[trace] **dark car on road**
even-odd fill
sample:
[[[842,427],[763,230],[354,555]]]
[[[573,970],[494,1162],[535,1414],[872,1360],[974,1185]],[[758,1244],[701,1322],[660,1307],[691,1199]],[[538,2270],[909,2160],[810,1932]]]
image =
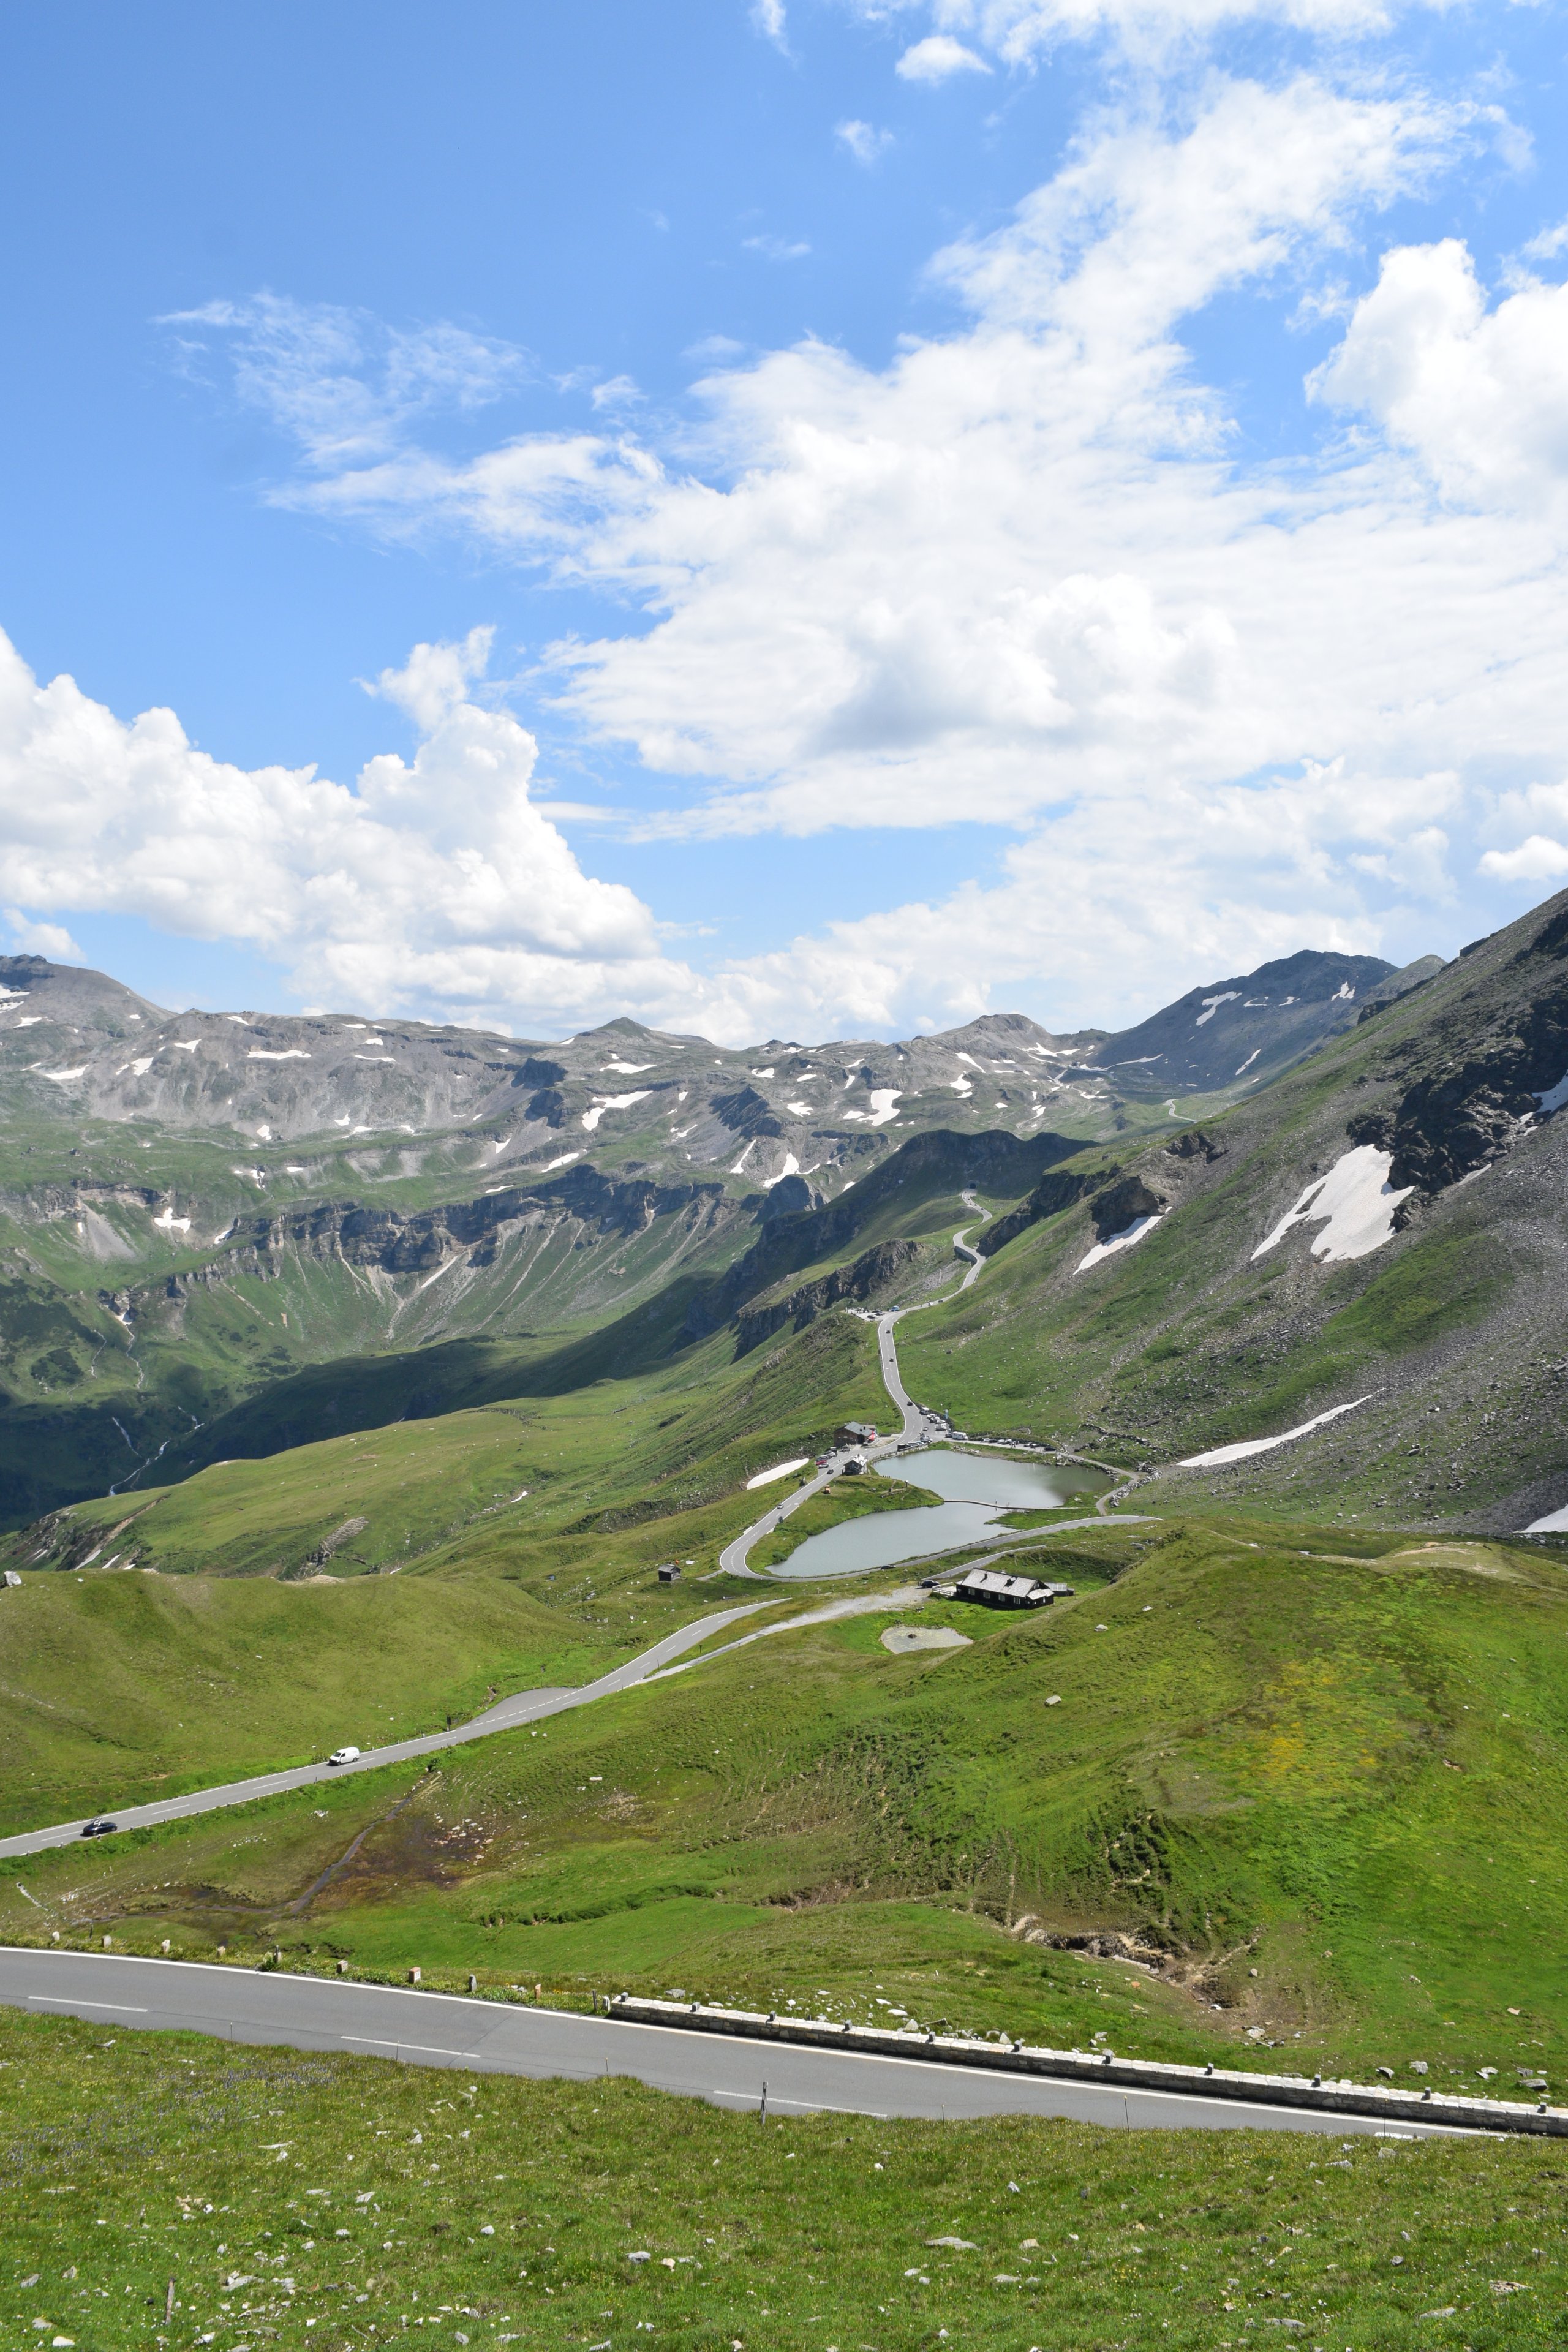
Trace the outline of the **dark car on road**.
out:
[[[118,1822],[106,1817],[95,1817],[83,1824],[79,1834],[84,1837],[93,1837],[115,1832],[118,1829]]]

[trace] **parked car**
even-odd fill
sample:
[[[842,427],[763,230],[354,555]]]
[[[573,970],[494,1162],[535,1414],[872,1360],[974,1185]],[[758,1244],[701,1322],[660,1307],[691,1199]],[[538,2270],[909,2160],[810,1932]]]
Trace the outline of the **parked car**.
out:
[[[97,1817],[84,1823],[79,1834],[84,1837],[93,1837],[116,1832],[119,1825],[114,1820],[104,1817]]]
[[[332,1752],[327,1760],[330,1766],[345,1765],[359,1759],[362,1751],[355,1746],[345,1746]]]

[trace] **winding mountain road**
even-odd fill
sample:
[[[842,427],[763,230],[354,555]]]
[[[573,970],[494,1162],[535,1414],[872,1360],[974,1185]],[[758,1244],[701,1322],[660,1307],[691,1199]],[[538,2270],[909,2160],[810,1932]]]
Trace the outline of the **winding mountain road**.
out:
[[[1094,2084],[900,2056],[758,2042],[743,2036],[559,2012],[549,2009],[230,1966],[0,1947],[0,2002],[38,2014],[72,2015],[109,2030],[190,2031],[236,2042],[352,2053],[437,2067],[541,2078],[630,2077],[654,2088],[732,2108],[755,2109],[766,2083],[768,2112],[778,2116],[823,2111],[956,2120],[1010,2115],[1063,2116],[1117,2128],[1284,2129],[1345,2137],[1379,2129],[1375,2118],[1325,2114],[1250,2101]],[[1447,2137],[1443,2127],[1400,2125],[1400,2137]]]
[[[116,1954],[0,1947],[0,2003],[121,2030],[186,2030],[237,2042],[349,2053],[420,2065],[541,2078],[629,2076],[651,2087],[741,2110],[765,2105],[776,2117],[823,2111],[954,2120],[1016,2115],[1066,2117],[1116,2128],[1270,2129],[1342,2137],[1379,2131],[1376,2118],[1237,2098],[966,2066],[939,2059],[758,2042],[744,2035],[315,1977]],[[708,1613],[584,1687],[517,1693],[462,1727],[367,1751],[345,1768],[312,1763],[117,1811],[121,1829],[155,1824],[422,1757],[584,1706],[636,1684],[703,1663],[685,1654],[769,1602],[760,1600]],[[984,1265],[966,1225],[952,1235],[954,1252],[968,1262],[956,1292],[875,1317],[883,1383],[900,1414],[900,1432],[853,1451],[870,1458],[949,1433],[945,1423],[910,1400],[900,1376],[895,1331],[904,1315],[948,1301],[973,1285]],[[729,1545],[720,1565],[746,1575],[745,1550],[837,1475],[849,1448]],[[917,1589],[833,1601],[721,1646],[718,1655],[768,1633],[922,1598]],[[0,1840],[0,1856],[30,1853],[71,1843],[83,1825],[74,1822]],[[1397,2137],[1452,2137],[1457,2126],[1410,2123]],[[990,1214],[967,1192],[963,1200],[984,1221]]]
[[[577,1688],[544,1688],[515,1694],[459,1727],[364,1751],[353,1763],[334,1768],[322,1761],[263,1774],[145,1804],[114,1807],[112,1817],[121,1830],[154,1825],[422,1757],[583,1706],[647,1678],[729,1624],[768,1604],[758,1601],[708,1613],[659,1641],[626,1664]],[[0,1839],[0,1856],[30,1853],[70,1843],[79,1836],[84,1823],[79,1820]]]
[[[876,1323],[879,1367],[884,1387],[901,1417],[900,1431],[870,1443],[835,1449],[814,1476],[770,1508],[732,1539],[721,1554],[720,1570],[744,1578],[761,1575],[748,1565],[750,1549],[838,1475],[852,1456],[868,1462],[912,1445],[948,1435],[946,1423],[913,1402],[901,1382],[894,1328],[905,1316],[949,1302],[974,1284],[985,1262],[965,1237],[974,1227],[973,1221],[952,1234],[953,1252],[968,1261],[960,1283],[939,1297],[863,1318]],[[960,1195],[982,1224],[993,1215],[980,1204],[971,1191]]]
[[[731,1623],[769,1604],[761,1599],[707,1614],[659,1641],[630,1661],[577,1688],[542,1688],[512,1695],[459,1727],[366,1750],[349,1765],[334,1767],[321,1761],[268,1772],[146,1803],[113,1807],[112,1817],[121,1830],[156,1825],[427,1756],[584,1706],[656,1675]],[[884,1386],[900,1413],[900,1431],[863,1446],[837,1448],[816,1475],[754,1521],[721,1554],[721,1570],[773,1583],[745,1564],[750,1548],[831,1481],[853,1454],[870,1460],[948,1433],[946,1424],[909,1398],[899,1370],[894,1328],[903,1317],[948,1301],[973,1285],[984,1262],[966,1238],[973,1223],[960,1228],[952,1236],[954,1251],[968,1261],[959,1286],[937,1298],[874,1317]],[[0,1839],[0,1857],[32,1853],[69,1844],[81,1836],[85,1817]],[[991,1217],[970,1192],[962,1197],[983,1223]],[[826,1613],[842,1614],[853,1604],[834,1604]]]

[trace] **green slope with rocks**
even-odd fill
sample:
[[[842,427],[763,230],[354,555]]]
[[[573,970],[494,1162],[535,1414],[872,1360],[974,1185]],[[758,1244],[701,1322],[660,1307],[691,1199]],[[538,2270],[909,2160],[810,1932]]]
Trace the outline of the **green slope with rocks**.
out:
[[[1107,1445],[1158,1469],[1160,1496],[1256,1502],[1376,1524],[1517,1530],[1568,1502],[1568,1365],[1563,1359],[1568,1129],[1552,1114],[1568,1066],[1568,902],[1559,899],[1474,949],[1411,994],[1363,1020],[1251,1101],[1203,1128],[1130,1153],[1100,1148],[1063,1161],[983,1238],[987,1274],[963,1299],[921,1318],[900,1348],[907,1385],[971,1430]],[[1232,1462],[1179,1470],[1184,1458],[1283,1433],[1339,1407],[1351,1408],[1309,1437]]]

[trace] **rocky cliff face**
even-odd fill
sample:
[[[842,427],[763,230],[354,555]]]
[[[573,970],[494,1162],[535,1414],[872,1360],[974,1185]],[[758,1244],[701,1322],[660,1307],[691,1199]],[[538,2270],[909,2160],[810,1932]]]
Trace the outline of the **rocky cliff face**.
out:
[[[342,1267],[373,1278],[374,1321],[412,1346],[460,1332],[525,1328],[536,1300],[519,1273],[520,1253],[535,1264],[549,1247],[552,1271],[588,1252],[568,1292],[595,1292],[606,1270],[598,1261],[662,1226],[654,1263],[662,1273],[670,1255],[747,1226],[745,1213],[711,1182],[663,1186],[647,1181],[617,1181],[584,1166],[534,1190],[506,1186],[479,1198],[411,1213],[351,1202],[306,1207],[238,1221],[206,1263],[99,1294],[100,1303],[128,1332],[168,1331],[187,1302],[244,1280],[297,1285],[302,1266]],[[374,1336],[374,1328],[343,1331],[345,1350]],[[505,1301],[489,1276],[505,1276]],[[423,1314],[416,1310],[427,1293],[432,1302]]]
[[[500,1235],[523,1220],[568,1219],[597,1237],[628,1238],[647,1231],[658,1220],[698,1207],[715,1209],[724,1201],[723,1187],[713,1182],[663,1185],[648,1181],[616,1181],[586,1165],[537,1188],[502,1187],[474,1199],[406,1215],[393,1209],[351,1202],[309,1207],[237,1223],[227,1243],[229,1257],[264,1271],[268,1261],[289,1250],[363,1266],[374,1265],[391,1276],[424,1274],[460,1252],[477,1267],[493,1263]]]
[[[886,1242],[863,1254],[851,1264],[794,1290],[784,1298],[742,1308],[736,1317],[736,1357],[748,1353],[787,1326],[802,1330],[819,1314],[837,1305],[868,1300],[882,1291],[917,1262],[921,1255],[920,1245],[911,1240],[897,1239]]]
[[[1390,1182],[1429,1198],[1495,1160],[1542,1119],[1553,1117],[1568,1097],[1568,908],[1545,910],[1532,935],[1509,957],[1499,957],[1497,940],[1480,941],[1459,960],[1470,971],[1453,1003],[1439,1003],[1430,1034],[1391,1052],[1390,1076],[1415,1073],[1394,1102],[1357,1116],[1349,1126],[1352,1142],[1370,1142],[1392,1152]]]

